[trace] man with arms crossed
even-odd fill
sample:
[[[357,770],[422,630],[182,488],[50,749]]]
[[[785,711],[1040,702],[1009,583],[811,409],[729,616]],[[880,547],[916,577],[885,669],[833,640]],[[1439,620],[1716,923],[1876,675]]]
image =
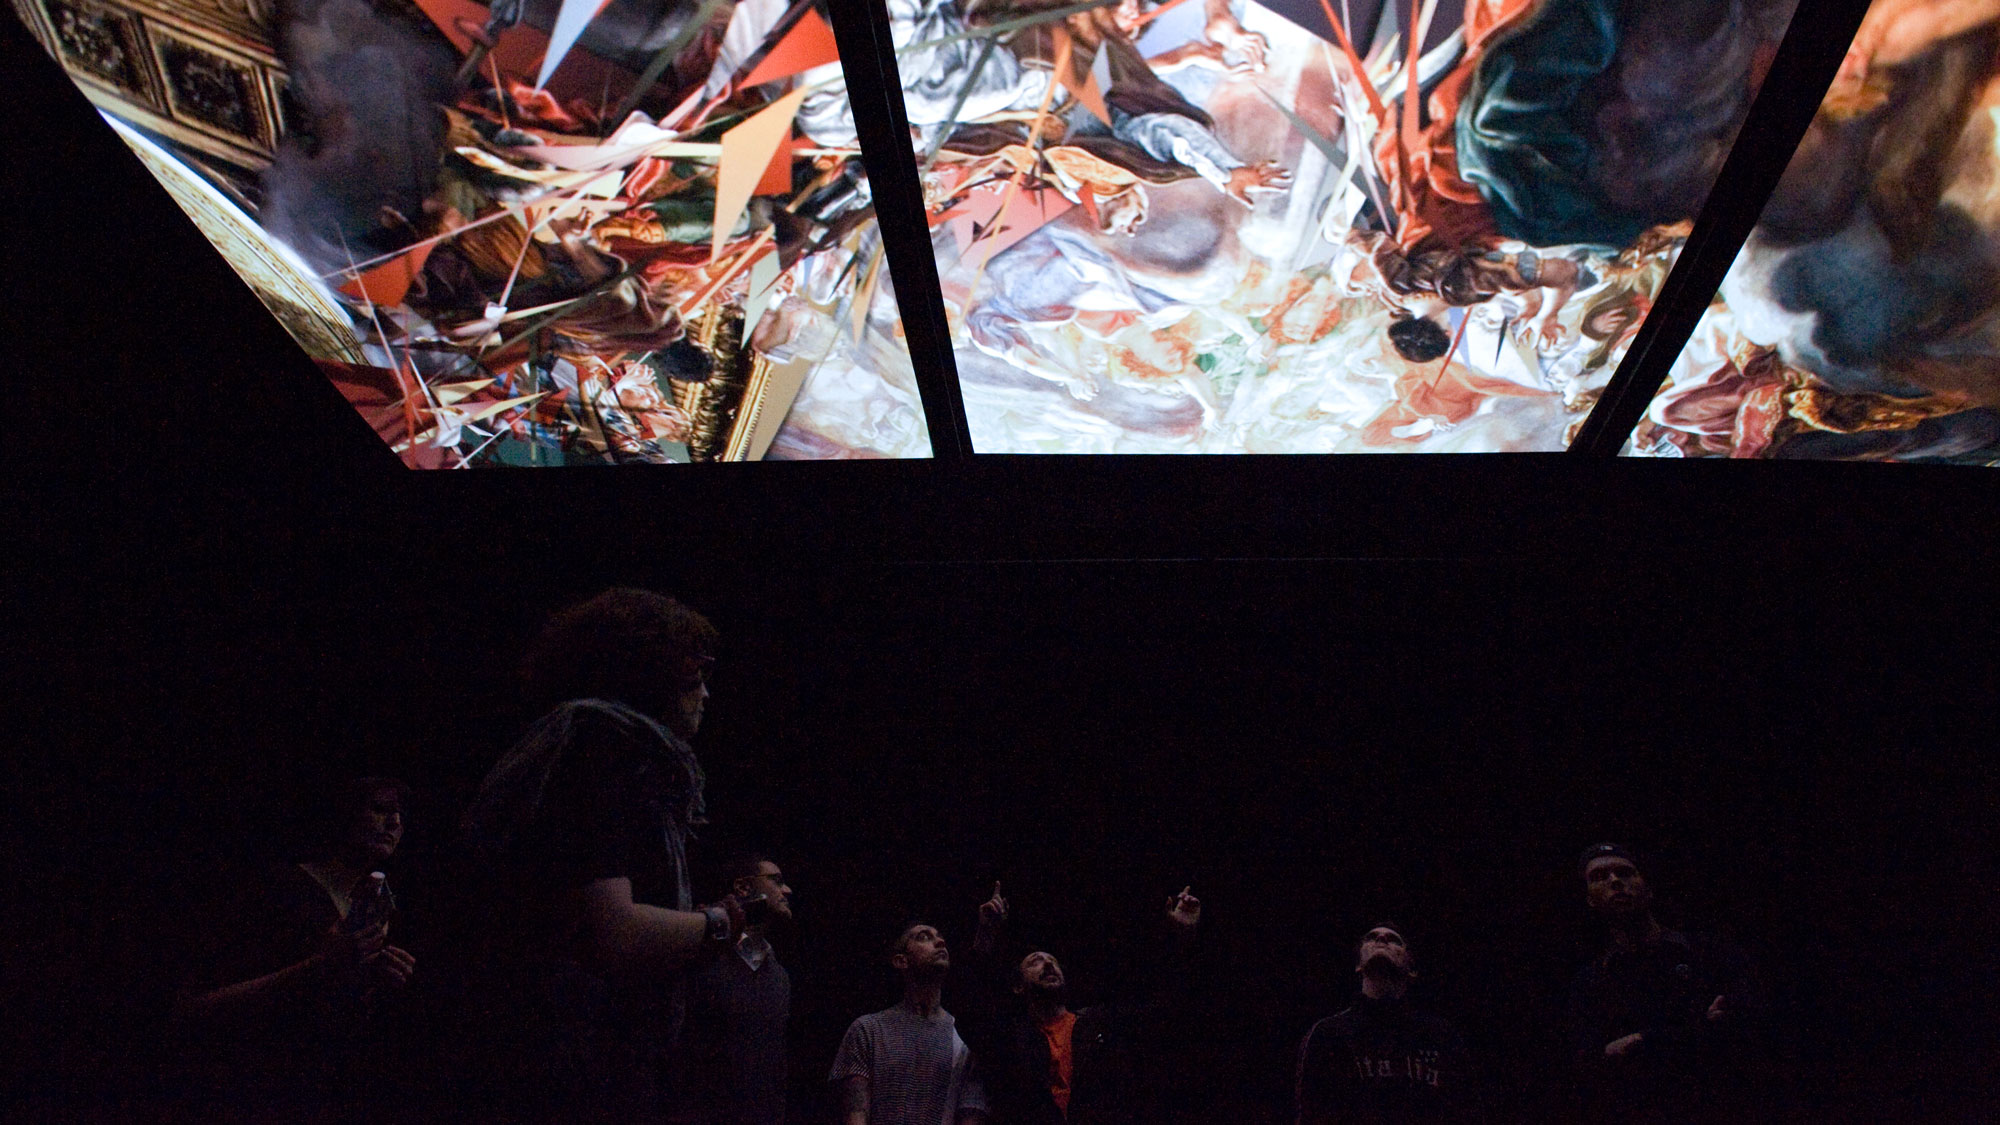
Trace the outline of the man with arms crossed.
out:
[[[1587,1121],[1673,1125],[1758,1119],[1743,1078],[1761,1068],[1754,1066],[1764,1005],[1747,957],[1721,939],[1664,928],[1652,913],[1653,893],[1630,850],[1606,842],[1587,848],[1579,862],[1588,904],[1610,933],[1606,949],[1577,975],[1570,997],[1570,1031]]]

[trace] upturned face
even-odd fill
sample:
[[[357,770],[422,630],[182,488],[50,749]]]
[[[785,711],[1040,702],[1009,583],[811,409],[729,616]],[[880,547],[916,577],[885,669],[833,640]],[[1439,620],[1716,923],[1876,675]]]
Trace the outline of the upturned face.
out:
[[[1051,993],[1060,992],[1065,983],[1065,977],[1056,957],[1044,951],[1036,951],[1024,957],[1018,966],[1018,991]]]
[[[1130,38],[1136,38],[1144,26],[1143,11],[1139,0],[1122,0],[1113,10],[1112,17],[1115,24],[1121,32]]]
[[[1631,861],[1621,856],[1603,856],[1590,861],[1584,872],[1587,901],[1593,912],[1609,917],[1627,916],[1649,910],[1651,902],[1651,892],[1644,878]]]
[[[1135,186],[1100,200],[1099,208],[1101,226],[1106,234],[1127,236],[1132,234],[1145,222],[1149,206],[1146,198]]]
[[[1403,976],[1412,975],[1413,967],[1412,957],[1403,936],[1391,927],[1372,928],[1361,940],[1357,953],[1357,971],[1391,972]]]
[[[1359,240],[1352,240],[1341,249],[1329,273],[1337,282],[1343,295],[1350,297],[1366,297],[1377,296],[1387,290],[1386,282],[1376,265],[1367,245]]]
[[[906,930],[899,941],[899,949],[892,958],[892,966],[907,974],[941,973],[950,967],[948,948],[944,936],[934,927],[927,924],[917,924]]]

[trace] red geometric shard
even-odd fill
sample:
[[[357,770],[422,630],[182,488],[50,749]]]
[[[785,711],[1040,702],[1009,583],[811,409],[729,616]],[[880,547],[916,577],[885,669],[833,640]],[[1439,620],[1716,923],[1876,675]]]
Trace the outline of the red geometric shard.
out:
[[[739,84],[738,88],[748,88],[791,77],[818,66],[839,62],[838,50],[830,27],[816,10],[808,9],[805,14],[784,37]]]
[[[792,190],[793,150],[796,139],[788,132],[780,141],[769,163],[754,190],[755,195],[789,194]]]
[[[426,241],[390,260],[367,270],[339,287],[341,292],[353,297],[364,298],[378,305],[399,306],[416,277],[422,270],[435,243]]]

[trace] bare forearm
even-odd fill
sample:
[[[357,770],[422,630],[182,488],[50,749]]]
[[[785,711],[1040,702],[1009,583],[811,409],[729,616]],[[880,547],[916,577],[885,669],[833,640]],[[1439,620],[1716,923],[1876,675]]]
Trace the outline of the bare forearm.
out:
[[[204,1017],[245,1010],[274,1002],[284,996],[300,990],[307,980],[324,969],[324,958],[318,954],[260,977],[225,986],[200,994],[182,1002],[181,1009],[185,1015]]]
[[[629,879],[603,879],[583,889],[583,909],[591,954],[604,966],[623,973],[643,974],[675,968],[692,958],[706,939],[707,919],[704,914],[669,909],[632,901]]]
[[[849,1078],[842,1084],[842,1093],[843,1125],[868,1125],[869,1109],[869,1092],[867,1079],[858,1076]]]
[[[1222,67],[1221,51],[1218,45],[1203,41],[1192,41],[1150,57],[1146,61],[1155,74],[1164,75],[1192,66],[1205,64]]]
[[[604,921],[597,930],[599,953],[612,963],[628,969],[669,968],[691,960],[705,939],[707,920],[705,915],[633,903],[628,909]]]
[[[2000,0],[1930,0],[1895,4],[1878,4],[1870,12],[1856,38],[1856,47],[1872,55],[1875,64],[1892,65],[1907,61],[1936,43],[1963,33],[2000,17]]]
[[[1575,290],[1572,286],[1553,286],[1546,289],[1553,297],[1545,303],[1545,316],[1550,319],[1554,318],[1567,303],[1574,294]]]

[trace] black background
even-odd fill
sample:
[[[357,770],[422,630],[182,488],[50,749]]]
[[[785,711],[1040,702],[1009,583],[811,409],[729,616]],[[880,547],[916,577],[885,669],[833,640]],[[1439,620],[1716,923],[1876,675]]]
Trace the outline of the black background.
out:
[[[1781,1085],[1800,1120],[1981,1120],[1993,1051],[1993,729],[2000,663],[1992,595],[2000,483],[1989,473],[1909,466],[1608,462],[1562,457],[1067,459],[422,475],[402,470],[74,95],[8,22],[9,184],[6,668],[9,700],[7,1042],[25,1112],[83,1120],[131,1101],[177,970],[169,933],[203,880],[283,844],[302,796],[330,777],[389,769],[423,788],[407,862],[420,866],[467,788],[526,722],[511,680],[516,654],[543,614],[615,581],[660,587],[704,609],[726,636],[703,752],[717,822],[770,835],[798,891],[802,1086],[824,1069],[844,1021],[892,998],[878,949],[906,911],[928,912],[956,938],[997,876],[1029,929],[1068,957],[1088,994],[1183,883],[1207,903],[1201,1044],[1189,1067],[1189,1121],[1263,1120],[1283,1103],[1291,1042],[1350,987],[1352,937],[1384,914],[1410,928],[1431,1003],[1461,1024],[1493,1076],[1499,1120],[1550,1121],[1560,1112],[1560,995],[1594,941],[1571,864],[1582,844],[1610,835],[1644,848],[1674,920],[1732,935],[1756,953],[1783,1006]]]

